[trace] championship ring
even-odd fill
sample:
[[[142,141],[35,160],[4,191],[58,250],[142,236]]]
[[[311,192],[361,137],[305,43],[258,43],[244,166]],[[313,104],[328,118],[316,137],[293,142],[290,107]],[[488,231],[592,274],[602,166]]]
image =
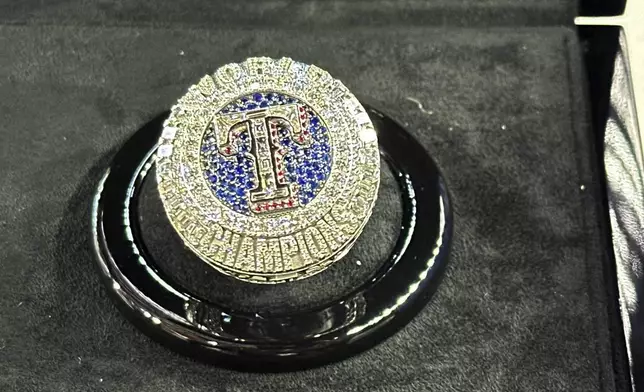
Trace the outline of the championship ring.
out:
[[[168,219],[186,246],[201,259],[222,273],[252,283],[277,283],[311,277],[342,258],[354,244],[369,218],[377,195],[380,175],[380,160],[376,131],[367,113],[355,96],[339,81],[320,68],[284,58],[277,60],[262,57],[249,59],[239,64],[228,64],[205,76],[178,101],[165,122],[156,153],[157,186]]]

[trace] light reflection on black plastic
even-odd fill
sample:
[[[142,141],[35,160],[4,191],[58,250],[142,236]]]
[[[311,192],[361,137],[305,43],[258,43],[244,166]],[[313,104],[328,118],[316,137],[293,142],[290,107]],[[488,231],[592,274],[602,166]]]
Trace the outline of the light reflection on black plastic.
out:
[[[239,312],[194,296],[157,268],[141,239],[135,202],[145,176],[154,163],[155,142],[160,132],[165,113],[143,127],[125,144],[100,182],[93,204],[92,217],[94,245],[102,276],[110,293],[123,313],[144,332],[164,344],[180,352],[224,366],[248,370],[276,371],[300,369],[339,360],[373,346],[406,324],[426,303],[437,286],[447,260],[452,227],[451,211],[444,183],[435,165],[424,149],[398,124],[381,113],[367,107],[378,132],[382,155],[397,175],[403,199],[403,223],[400,236],[390,257],[370,281],[342,299],[314,311],[273,315]]]

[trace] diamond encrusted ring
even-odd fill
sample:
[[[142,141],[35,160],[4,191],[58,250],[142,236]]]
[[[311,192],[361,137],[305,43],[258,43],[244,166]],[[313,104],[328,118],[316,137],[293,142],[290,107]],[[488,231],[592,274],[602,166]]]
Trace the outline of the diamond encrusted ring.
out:
[[[318,67],[283,58],[278,60],[262,57],[223,66],[212,75],[206,75],[180,99],[165,122],[156,155],[158,188],[164,208],[170,222],[187,247],[220,272],[252,283],[277,283],[309,277],[321,271],[345,255],[357,239],[370,216],[378,192],[380,163],[376,132],[370,119],[358,100],[343,84]]]

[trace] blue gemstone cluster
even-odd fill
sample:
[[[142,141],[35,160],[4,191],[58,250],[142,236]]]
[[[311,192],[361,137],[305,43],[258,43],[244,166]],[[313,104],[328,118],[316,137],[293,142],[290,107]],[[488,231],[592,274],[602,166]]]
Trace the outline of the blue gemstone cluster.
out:
[[[309,118],[309,127],[308,131],[312,137],[312,143],[308,146],[301,146],[293,142],[287,138],[282,138],[280,142],[285,146],[290,148],[284,159],[286,164],[287,177],[289,181],[298,184],[298,193],[299,201],[302,205],[306,205],[315,197],[330,174],[331,162],[330,145],[327,130],[322,124],[318,116],[311,110],[306,111]]]
[[[242,97],[236,101],[231,103],[222,109],[220,113],[240,112],[262,108],[266,108],[272,106],[286,104],[299,103],[296,99],[285,95],[271,92],[267,93],[261,93],[257,92],[257,93]]]
[[[238,99],[222,109],[220,113],[240,112],[280,105],[296,103],[304,107],[304,113],[309,123],[305,131],[310,137],[310,142],[303,143],[293,138],[284,126],[279,129],[279,143],[286,151],[283,157],[286,180],[293,184],[297,184],[297,195],[300,205],[305,205],[311,202],[322,188],[330,173],[332,159],[328,131],[317,114],[301,101],[289,96],[273,92],[257,92]],[[249,154],[251,147],[250,135],[246,131],[242,132],[231,147],[235,154],[230,157],[217,150],[214,133],[209,130],[204,136],[201,147],[204,173],[216,197],[232,209],[241,213],[250,214],[248,191],[256,187],[256,182],[253,156]]]
[[[208,180],[215,195],[223,202],[235,211],[246,213],[249,211],[249,207],[247,195],[247,191],[255,187],[256,178],[253,168],[253,161],[251,157],[245,154],[250,150],[250,141],[247,132],[243,132],[238,139],[235,148],[239,153],[231,157],[226,157],[218,152],[214,137],[210,136],[204,139],[201,147],[202,157],[206,167],[204,174]]]

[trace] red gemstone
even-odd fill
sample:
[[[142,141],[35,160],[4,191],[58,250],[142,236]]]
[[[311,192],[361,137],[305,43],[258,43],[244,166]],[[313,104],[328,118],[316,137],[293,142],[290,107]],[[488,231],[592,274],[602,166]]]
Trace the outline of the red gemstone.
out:
[[[263,209],[260,208],[262,207],[258,205],[258,206],[255,207],[255,211],[259,212]]]
[[[226,147],[225,149],[225,153],[228,154],[232,153],[231,152],[231,148],[230,147]]]
[[[305,119],[306,117],[306,115],[305,114],[301,114],[300,117],[301,119]]]
[[[292,205],[294,204],[292,199],[289,199],[288,202],[288,206],[290,207],[294,206]]]
[[[305,108],[300,106],[299,109],[300,112],[304,112],[305,109],[303,109]]]
[[[308,135],[309,134],[308,130],[304,130],[303,133],[304,135]]]

